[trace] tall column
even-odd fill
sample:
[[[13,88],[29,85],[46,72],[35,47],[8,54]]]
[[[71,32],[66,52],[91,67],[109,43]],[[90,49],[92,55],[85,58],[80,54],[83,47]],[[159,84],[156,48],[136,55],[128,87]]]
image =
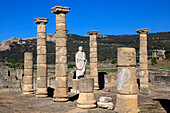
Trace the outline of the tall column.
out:
[[[68,100],[67,87],[67,50],[66,43],[67,41],[66,34],[68,30],[66,28],[66,14],[71,11],[69,7],[58,6],[54,6],[56,7],[51,8],[51,12],[56,14],[56,35],[55,33],[56,40],[56,69],[55,74],[56,78],[55,79],[56,83],[56,87],[54,93],[53,100],[56,101],[66,101]]]
[[[90,76],[94,78],[94,90],[98,90],[99,89],[98,80],[98,74],[97,59],[97,41],[96,37],[97,39],[97,34],[99,34],[99,31],[90,31],[86,32],[90,35]]]
[[[77,101],[77,107],[82,108],[92,108],[96,107],[96,100],[94,100],[94,92],[93,94],[94,86],[94,79],[92,78],[80,78],[79,85],[79,90],[80,92],[79,97]]]
[[[31,52],[25,52],[24,55],[24,71],[23,86],[23,94],[33,94],[33,53]]]
[[[140,70],[139,74],[140,78],[140,92],[143,93],[149,93],[150,91],[148,79],[148,65],[147,50],[147,33],[150,32],[150,29],[139,29],[135,31],[140,34],[140,60],[139,64],[140,62],[140,67],[139,72]]]
[[[34,23],[37,24],[38,24],[37,27],[37,84],[36,93],[36,97],[47,97],[47,58],[46,60],[47,55],[46,50],[46,24],[48,23],[49,19],[45,18],[35,18]]]
[[[115,111],[119,113],[137,113],[139,112],[138,103],[137,85],[136,72],[136,55],[135,48],[118,48],[117,57],[118,61],[117,66],[118,64],[117,84],[117,91],[116,106]]]

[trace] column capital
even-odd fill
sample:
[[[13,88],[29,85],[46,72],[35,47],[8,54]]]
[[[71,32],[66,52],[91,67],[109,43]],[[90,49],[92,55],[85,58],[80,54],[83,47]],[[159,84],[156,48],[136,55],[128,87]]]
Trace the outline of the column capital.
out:
[[[149,28],[143,28],[141,29],[137,29],[136,32],[142,34],[146,34],[151,31],[150,30]]]
[[[40,18],[35,18],[34,21],[35,24],[39,24],[44,23],[42,24],[47,24],[49,20],[48,18],[42,18],[38,17]]]
[[[100,31],[88,31],[87,33],[90,35],[98,35]]]
[[[66,13],[70,12],[70,7],[60,6],[56,6],[51,8],[51,13],[59,14],[62,13],[66,14]]]

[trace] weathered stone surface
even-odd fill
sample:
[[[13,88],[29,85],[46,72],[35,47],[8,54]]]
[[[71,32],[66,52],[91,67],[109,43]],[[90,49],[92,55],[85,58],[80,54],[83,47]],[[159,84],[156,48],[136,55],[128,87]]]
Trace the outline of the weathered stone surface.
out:
[[[87,33],[90,35],[98,35],[100,31],[88,31]]]
[[[117,83],[117,87],[118,93],[123,94],[137,94],[137,90],[136,75],[136,68],[134,67],[118,67]]]
[[[39,24],[47,24],[49,20],[48,18],[35,18],[34,21],[34,23]]]
[[[0,65],[0,83],[4,83],[2,82],[8,79],[8,66],[6,66]]]
[[[24,57],[24,61],[27,60],[33,60],[33,56],[32,52],[25,52]]]
[[[91,53],[95,53],[93,52],[97,53],[97,48],[91,47],[90,50]]]
[[[140,54],[147,54],[147,49],[144,47],[140,47]]]
[[[93,52],[94,53],[90,53],[90,58],[97,58],[97,53]]]
[[[75,90],[79,90],[79,80],[77,80],[73,79],[72,82],[72,89]]]
[[[48,56],[44,55],[38,55],[37,58],[37,64],[46,64],[47,62],[47,58],[46,57]]]
[[[37,46],[45,46],[46,44],[46,40],[45,40],[41,38],[42,39],[37,39]]]
[[[64,40],[67,40],[65,39],[66,35],[66,31],[64,30],[57,30],[55,35],[53,36],[57,38],[56,40],[56,44],[60,44],[55,46],[61,46],[60,43],[64,45]]]
[[[33,80],[32,76],[26,76],[28,77],[24,77],[23,82],[24,80],[24,84],[33,84]]]
[[[67,77],[57,77],[55,78],[56,82],[56,87],[59,88],[66,88],[67,86]]]
[[[39,24],[37,27],[37,32],[40,33],[46,33],[46,25]]]
[[[166,76],[156,75],[154,78],[154,80],[156,84],[156,88],[159,89],[163,89],[170,90],[170,81],[169,83],[170,79],[170,76]]]
[[[56,47],[56,57],[57,55],[62,56],[66,56],[67,54],[67,48],[65,47]]]
[[[136,53],[134,48],[129,48],[121,47],[123,48],[118,48],[118,61],[117,65],[122,66],[128,66],[133,65],[131,66],[136,65]]]
[[[90,62],[93,63],[95,63],[99,60],[96,58],[90,58]]]
[[[146,63],[140,63],[140,68],[141,70],[145,70],[148,69],[148,64]]]
[[[67,95],[67,88],[57,88],[55,90],[56,93],[54,94],[54,97],[65,98],[65,97],[68,97],[68,95]],[[57,95],[56,95],[57,94]],[[68,99],[67,100],[68,100]]]
[[[140,111],[138,107],[138,96],[136,95],[123,95],[117,94],[116,104],[116,108],[114,110],[115,112],[122,113],[138,113]]]
[[[46,46],[37,46],[37,55],[46,55],[47,51],[46,53]]]
[[[66,28],[66,23],[62,24],[64,23],[60,24],[56,24],[56,30],[65,30]]]
[[[22,80],[23,72],[24,74],[23,69],[17,69],[16,72],[18,80]]]
[[[97,102],[98,107],[105,108],[112,110],[113,108],[113,103],[109,102],[105,103],[106,102]]]
[[[33,66],[33,60],[25,60],[24,63],[24,68],[28,69],[29,67],[31,69]]]
[[[37,64],[37,76],[45,76],[43,77],[47,76],[47,64]]]
[[[140,47],[148,47],[147,46],[147,41],[140,41]],[[140,48],[140,49],[141,49],[142,48]]]
[[[60,14],[64,13],[65,14],[69,12],[70,12],[70,8],[69,7],[61,6],[56,6],[51,8],[51,13]]]
[[[37,76],[37,88],[47,88],[47,76]]]
[[[99,99],[100,102],[105,102],[105,103],[113,101],[112,100],[112,98],[110,97],[105,97],[101,96]]]
[[[151,31],[149,30],[151,29],[145,28],[141,28],[143,29],[137,29],[136,32],[142,34],[146,34]]]
[[[139,61],[141,62],[139,63],[146,63],[146,65],[148,61],[147,56],[146,54],[141,54],[140,57]]]
[[[56,70],[55,75],[58,77],[63,77],[67,76],[67,64],[56,64]]]
[[[32,76],[33,72],[33,69],[24,69],[24,76]]]
[[[37,41],[38,43],[38,39],[45,39],[46,37],[46,32],[39,32],[41,33],[37,33]]]
[[[92,93],[93,92],[94,84],[94,79],[92,78],[81,78],[79,84],[79,89],[80,93]]]
[[[66,15],[64,14],[57,14],[56,17],[56,24],[61,23],[66,23]],[[56,28],[58,27],[57,25]],[[60,27],[59,26],[59,28],[60,28]],[[66,27],[65,28],[66,30]]]
[[[92,93],[81,93],[80,92],[79,97],[77,101],[77,107],[82,108],[95,108],[96,106],[96,100],[94,100],[94,94]]]
[[[97,48],[97,42],[92,42],[91,44],[90,42],[90,46],[89,44],[90,48]]]

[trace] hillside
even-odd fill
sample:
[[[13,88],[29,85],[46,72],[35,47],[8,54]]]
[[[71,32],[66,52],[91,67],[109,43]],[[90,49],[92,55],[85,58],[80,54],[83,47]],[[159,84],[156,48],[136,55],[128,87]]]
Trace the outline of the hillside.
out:
[[[116,58],[117,53],[117,48],[120,47],[132,47],[136,48],[137,54],[138,56],[139,52],[139,35],[99,35],[97,39],[98,45],[98,60],[101,61],[108,59],[111,59]],[[9,60],[9,59],[13,60],[17,60],[17,62],[23,62],[23,58],[24,52],[33,52],[34,54],[34,61],[36,64],[36,40],[34,36],[33,38],[27,39],[22,40],[17,38],[12,38],[2,42],[0,46],[0,56],[1,60]],[[80,46],[80,45],[84,47],[84,50],[87,56],[88,62],[89,60],[89,37],[87,36],[81,36],[74,34],[68,34],[67,37],[68,61],[69,62],[75,61],[74,60],[75,54],[77,51],[78,46]],[[148,51],[149,55],[151,55],[151,51],[155,49],[170,49],[170,32],[162,32],[158,33],[152,33],[148,35]],[[47,39],[47,57],[48,63],[52,64],[55,63],[55,38],[52,36],[55,34],[48,34]]]

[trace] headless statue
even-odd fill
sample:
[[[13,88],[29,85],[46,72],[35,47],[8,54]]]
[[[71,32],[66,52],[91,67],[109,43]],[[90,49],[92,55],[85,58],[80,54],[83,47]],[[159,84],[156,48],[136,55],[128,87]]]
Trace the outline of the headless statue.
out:
[[[87,62],[85,53],[83,52],[82,51],[83,47],[81,46],[80,45],[78,49],[80,50],[76,53],[75,59],[76,59],[75,63],[76,61],[76,68],[77,66],[76,75],[76,79],[78,79],[82,77],[84,77],[86,70],[86,62]]]

